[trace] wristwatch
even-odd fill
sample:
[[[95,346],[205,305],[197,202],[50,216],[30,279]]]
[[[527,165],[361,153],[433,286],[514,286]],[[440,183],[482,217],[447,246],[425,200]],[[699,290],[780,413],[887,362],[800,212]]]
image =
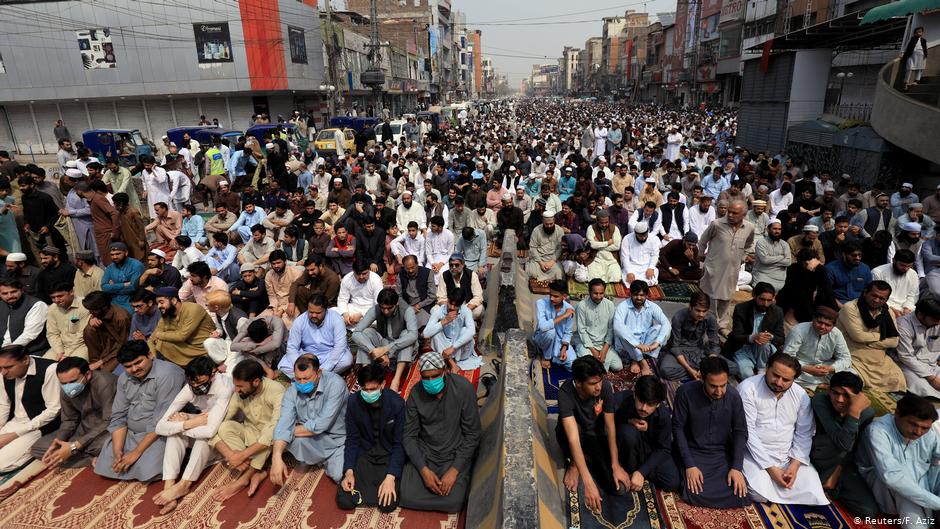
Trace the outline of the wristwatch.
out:
[[[77,442],[72,442],[69,446],[71,453],[74,454],[79,450],[79,447]]]

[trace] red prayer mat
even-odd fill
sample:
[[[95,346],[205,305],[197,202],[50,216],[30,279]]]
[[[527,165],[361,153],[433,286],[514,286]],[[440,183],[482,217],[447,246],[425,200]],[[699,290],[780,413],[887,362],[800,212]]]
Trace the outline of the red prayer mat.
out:
[[[152,496],[162,490],[162,481],[149,484],[112,481],[95,475],[90,468],[61,470],[43,474],[0,505],[0,527],[7,529],[84,529],[260,529],[286,527],[312,529],[422,528],[461,529],[465,526],[465,515],[415,511],[400,509],[385,515],[372,508],[361,508],[354,511],[341,511],[335,504],[336,485],[321,469],[294,470],[285,486],[278,491],[268,479],[251,499],[243,490],[223,504],[211,499],[212,493],[234,479],[234,474],[220,465],[214,465],[207,470],[203,478],[171,514],[160,516],[158,507],[152,501]]]

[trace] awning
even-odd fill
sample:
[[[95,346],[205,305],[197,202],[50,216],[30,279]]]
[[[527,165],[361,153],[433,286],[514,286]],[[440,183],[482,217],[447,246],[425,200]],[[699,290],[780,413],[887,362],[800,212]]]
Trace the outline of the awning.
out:
[[[773,38],[773,51],[780,51],[804,49],[837,48],[844,50],[855,49],[870,49],[882,46],[895,46],[902,39],[906,24],[906,19],[890,18],[877,23],[860,27],[861,19],[861,12],[853,12],[831,20]],[[754,51],[760,51],[764,48],[763,43],[747,48]],[[924,2],[929,1],[940,2],[940,0],[916,0]]]
[[[901,0],[872,8],[866,13],[862,19],[861,24],[869,24],[898,17],[905,17],[913,13],[918,13],[940,7],[940,0]]]

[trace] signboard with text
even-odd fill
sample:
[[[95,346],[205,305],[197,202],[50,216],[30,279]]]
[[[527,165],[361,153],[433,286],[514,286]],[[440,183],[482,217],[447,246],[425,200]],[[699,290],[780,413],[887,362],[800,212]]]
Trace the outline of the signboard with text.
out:
[[[739,20],[743,17],[745,6],[745,0],[725,0],[722,5],[718,24]]]
[[[228,22],[218,22],[216,23],[201,23],[193,24],[198,64],[211,64],[233,62],[232,45]]]

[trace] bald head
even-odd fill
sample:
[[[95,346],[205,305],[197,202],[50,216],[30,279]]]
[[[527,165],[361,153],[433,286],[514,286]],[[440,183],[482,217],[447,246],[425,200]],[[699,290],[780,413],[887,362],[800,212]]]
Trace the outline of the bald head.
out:
[[[734,200],[729,203],[727,215],[728,223],[733,226],[738,226],[742,223],[747,207],[746,203],[742,200]]]

